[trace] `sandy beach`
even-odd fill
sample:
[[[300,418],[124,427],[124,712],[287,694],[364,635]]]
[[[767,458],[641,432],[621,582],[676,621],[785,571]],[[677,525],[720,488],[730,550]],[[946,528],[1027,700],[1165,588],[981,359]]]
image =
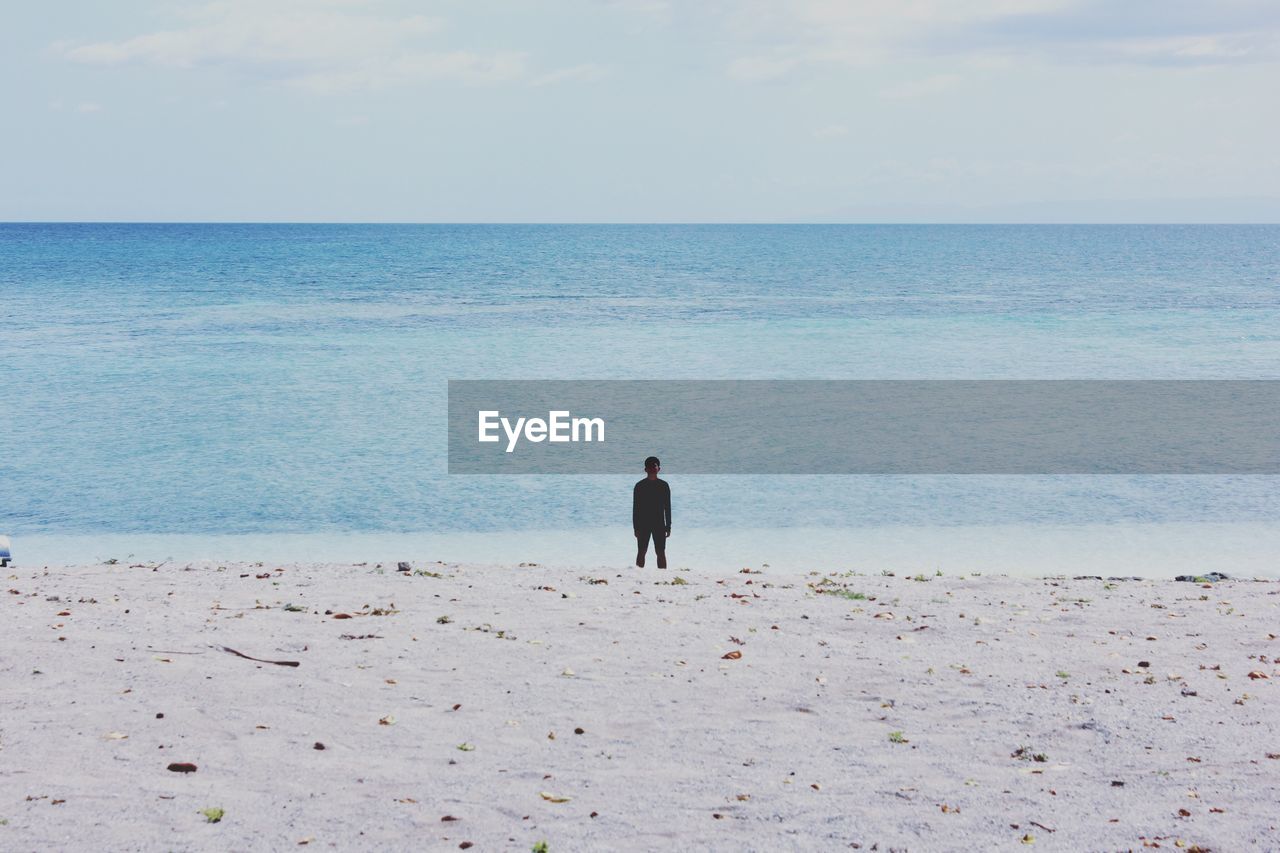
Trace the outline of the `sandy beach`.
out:
[[[0,616],[0,847],[6,850],[365,849],[636,850],[1280,849],[1279,582],[1244,580],[1207,584],[1176,581],[780,573],[764,567],[732,572],[411,562],[407,573],[390,564],[174,563],[6,569]]]

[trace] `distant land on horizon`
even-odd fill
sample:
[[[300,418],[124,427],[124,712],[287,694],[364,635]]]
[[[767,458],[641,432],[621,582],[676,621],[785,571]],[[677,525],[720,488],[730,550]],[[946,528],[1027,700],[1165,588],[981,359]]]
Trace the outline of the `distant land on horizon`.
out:
[[[1232,198],[1190,198],[1047,201],[981,205],[922,203],[852,205],[833,210],[805,221],[817,223],[870,224],[874,223],[953,224],[1280,224],[1280,197],[1236,197]]]

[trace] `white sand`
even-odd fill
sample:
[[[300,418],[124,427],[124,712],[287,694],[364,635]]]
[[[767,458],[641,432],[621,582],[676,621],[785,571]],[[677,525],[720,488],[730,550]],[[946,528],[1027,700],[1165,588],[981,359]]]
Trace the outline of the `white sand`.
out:
[[[1280,583],[1244,581],[1214,584],[973,578],[833,577],[823,586],[872,596],[862,601],[813,591],[822,575],[418,564],[440,578],[351,565],[209,564],[5,570],[0,628],[0,850],[290,849],[310,838],[306,849],[528,849],[544,839],[551,851],[599,849],[1027,849],[1098,850],[1142,848],[1280,849],[1280,708]],[[298,661],[297,668],[257,663],[219,650],[223,645],[263,659]],[[226,810],[218,824],[199,814],[210,806]],[[186,775],[166,769],[174,761],[199,765]]]

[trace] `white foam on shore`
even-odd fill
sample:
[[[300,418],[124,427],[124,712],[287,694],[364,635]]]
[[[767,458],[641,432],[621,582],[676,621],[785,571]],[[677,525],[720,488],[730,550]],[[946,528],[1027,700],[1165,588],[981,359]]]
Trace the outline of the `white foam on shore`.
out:
[[[886,526],[871,528],[784,528],[773,530],[707,529],[677,530],[668,547],[672,566],[721,571],[766,564],[777,570],[834,570],[1010,574],[1015,576],[1076,575],[1116,575],[1161,578],[1219,570],[1234,577],[1280,577],[1280,526],[1259,524],[1177,523],[1128,525]],[[625,528],[451,533],[348,533],[223,535],[127,534],[92,536],[37,536],[13,538],[13,556],[18,565],[76,565],[113,559],[140,561],[217,559],[289,562],[438,561],[494,564],[528,562],[577,566],[628,566],[632,560],[634,541]]]

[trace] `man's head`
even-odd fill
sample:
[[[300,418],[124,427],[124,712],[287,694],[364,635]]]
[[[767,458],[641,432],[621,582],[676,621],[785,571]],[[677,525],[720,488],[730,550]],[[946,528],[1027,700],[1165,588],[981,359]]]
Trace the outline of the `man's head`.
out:
[[[655,456],[651,456],[645,459],[644,465],[646,472],[651,476],[655,476],[660,469],[660,460]]]

